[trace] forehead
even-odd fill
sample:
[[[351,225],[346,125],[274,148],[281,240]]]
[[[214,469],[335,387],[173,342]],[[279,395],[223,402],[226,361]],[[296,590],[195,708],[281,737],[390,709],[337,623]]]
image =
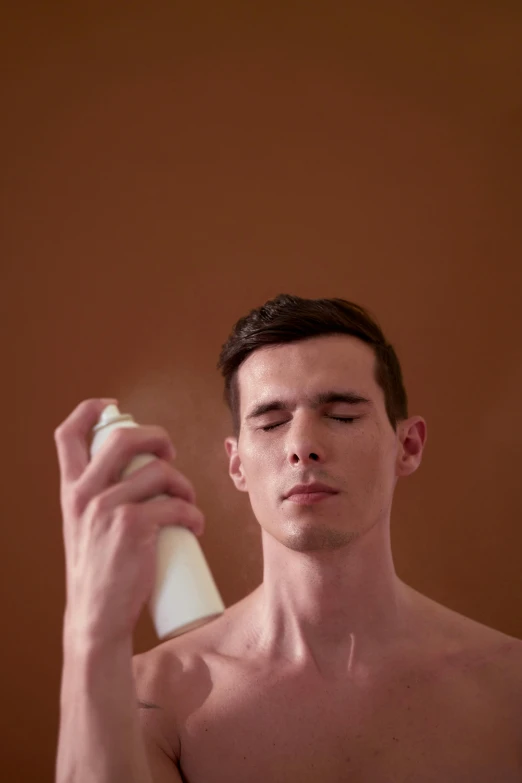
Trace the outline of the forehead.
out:
[[[254,403],[276,395],[280,395],[297,400],[313,394],[325,388],[337,386],[353,389],[375,400],[382,391],[374,379],[375,355],[371,346],[350,335],[326,335],[297,342],[263,348],[252,353],[239,368],[238,377],[242,414],[247,413]]]

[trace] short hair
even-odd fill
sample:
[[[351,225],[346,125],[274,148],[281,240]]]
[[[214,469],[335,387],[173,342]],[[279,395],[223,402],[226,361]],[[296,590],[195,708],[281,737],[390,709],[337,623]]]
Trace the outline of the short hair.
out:
[[[408,402],[399,361],[393,346],[387,341],[376,319],[368,309],[347,300],[339,298],[308,299],[288,294],[280,294],[236,321],[228,340],[222,346],[217,367],[225,381],[224,400],[231,412],[234,434],[238,439],[240,431],[240,396],[238,380],[238,369],[247,357],[255,351],[268,346],[293,343],[323,335],[338,334],[351,335],[372,346],[376,359],[374,367],[374,379],[383,390],[387,415],[395,432],[399,421],[408,418]]]

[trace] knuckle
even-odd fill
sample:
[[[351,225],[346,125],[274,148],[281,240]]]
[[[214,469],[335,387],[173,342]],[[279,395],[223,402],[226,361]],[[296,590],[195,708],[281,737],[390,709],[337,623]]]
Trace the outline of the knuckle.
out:
[[[77,484],[72,484],[66,492],[67,503],[74,515],[78,516],[82,514],[88,504],[89,500],[84,489],[82,484],[76,483]]]
[[[168,493],[173,495],[177,494],[179,487],[179,482],[176,478],[176,473],[172,465],[165,459],[159,458],[155,458],[148,463],[143,469],[150,472],[150,476],[154,484]]]
[[[167,461],[161,459],[157,459],[154,466],[159,475],[160,479],[171,483],[173,474],[172,468]]]
[[[89,504],[89,508],[90,512],[93,517],[97,517],[104,516],[110,509],[110,500],[106,494],[102,493],[102,494],[96,496],[90,500]]]
[[[112,447],[120,448],[121,445],[126,443],[129,439],[130,435],[129,434],[129,428],[121,427],[122,428],[117,428],[110,432],[107,438],[108,443],[110,443]]]
[[[187,478],[187,482],[194,504],[196,501],[196,491],[193,483]]]
[[[172,467],[167,466],[166,475],[166,479],[169,493],[174,497],[178,497],[188,504],[191,505],[195,505],[197,500],[195,491],[192,484],[183,474],[178,471],[174,471]]]
[[[154,425],[153,429],[154,429],[158,436],[167,446],[170,453],[175,457],[177,453],[175,447],[172,442],[171,437],[168,431],[164,426],[160,425]]]
[[[94,397],[85,399],[78,404],[76,411],[81,414],[85,414],[92,411],[94,409],[98,409],[100,405],[100,398]]]
[[[113,516],[113,522],[118,528],[125,529],[129,528],[131,526],[136,524],[138,513],[137,507],[129,503],[120,504],[114,511]]]
[[[60,445],[64,444],[68,438],[69,432],[69,423],[66,419],[58,425],[55,429],[53,434],[55,444]]]
[[[201,509],[193,504],[187,503],[185,506],[185,514],[187,523],[194,532],[199,535],[203,532],[205,525],[205,518]]]
[[[110,433],[107,438],[107,442],[113,450],[120,452],[134,452],[136,444],[143,440],[147,441],[147,450],[156,451],[167,459],[175,458],[177,454],[176,450],[172,443],[169,433],[165,428],[159,425],[140,425],[137,427],[125,427],[117,428]]]
[[[69,426],[72,422],[90,413],[97,401],[94,398],[81,401],[64,420],[55,428],[54,433],[55,439],[63,438],[64,433],[66,433]]]

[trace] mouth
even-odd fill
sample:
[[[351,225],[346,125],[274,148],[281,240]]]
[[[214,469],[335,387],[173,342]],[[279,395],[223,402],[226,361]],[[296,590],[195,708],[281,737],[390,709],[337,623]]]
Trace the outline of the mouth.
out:
[[[316,503],[333,497],[335,493],[327,492],[313,492],[309,493],[297,493],[290,496],[285,500],[296,504],[303,505]]]
[[[319,492],[334,493],[339,491],[335,488],[325,483],[317,481],[313,481],[305,483],[297,483],[288,491],[284,497],[287,498],[292,495],[298,493],[302,494]]]

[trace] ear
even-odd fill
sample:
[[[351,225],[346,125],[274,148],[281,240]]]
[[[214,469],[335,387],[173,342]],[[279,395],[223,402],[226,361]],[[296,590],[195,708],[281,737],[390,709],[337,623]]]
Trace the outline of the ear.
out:
[[[227,437],[224,442],[226,451],[229,458],[229,474],[236,487],[239,491],[248,492],[247,487],[246,480],[244,476],[240,457],[238,451],[238,445],[236,437]]]
[[[399,423],[398,429],[399,443],[397,457],[397,476],[406,476],[415,472],[420,465],[422,458],[423,451],[427,437],[427,425],[425,420],[420,416],[413,416]]]

